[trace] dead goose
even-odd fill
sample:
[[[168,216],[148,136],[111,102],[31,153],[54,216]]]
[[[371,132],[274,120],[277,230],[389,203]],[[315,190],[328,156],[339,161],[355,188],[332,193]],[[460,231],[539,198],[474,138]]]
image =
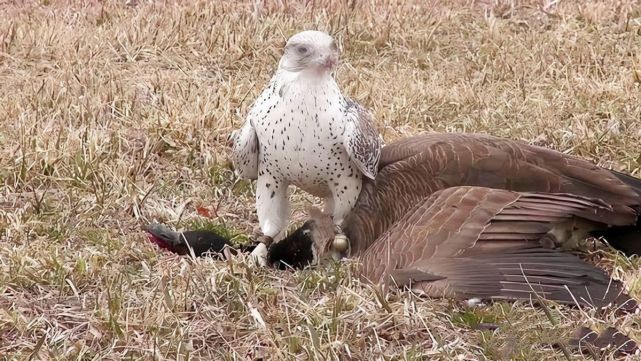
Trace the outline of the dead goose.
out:
[[[388,229],[417,204],[438,190],[456,186],[478,186],[524,192],[566,193],[602,200],[613,207],[613,212],[602,213],[608,217],[581,223],[566,223],[548,236],[556,243],[572,242],[584,237],[590,232],[605,236],[612,245],[628,254],[639,254],[641,250],[641,224],[637,219],[641,201],[641,180],[624,174],[604,169],[588,161],[553,150],[535,146],[523,142],[477,134],[443,133],[428,133],[399,140],[385,146],[382,151],[378,174],[374,181],[366,180],[356,205],[345,221],[343,229],[350,240],[351,254],[361,254]]]
[[[605,272],[569,253],[541,246],[541,241],[554,226],[573,218],[582,221],[607,219],[618,211],[603,201],[574,195],[527,192],[522,193],[491,188],[460,186],[441,190],[418,202],[392,226],[366,248],[358,247],[351,255],[359,258],[360,264],[359,273],[365,280],[386,285],[407,286],[433,297],[450,297],[460,299],[535,299],[539,297],[567,304],[591,305],[601,307],[612,304],[626,311],[636,310],[636,302],[624,293],[620,283],[612,281]],[[331,233],[317,228],[330,228],[317,220],[308,222],[299,230],[310,238],[309,244],[314,244],[314,257],[318,257],[320,250],[328,250]],[[291,243],[302,244],[300,240],[285,239],[269,248],[268,259],[272,264],[278,266]]]
[[[345,220],[344,230],[351,242],[348,254],[364,260],[364,275],[373,280],[393,274],[402,281],[403,275],[412,279],[403,268],[405,262],[418,253],[399,254],[399,250],[413,248],[416,241],[419,245],[434,244],[429,235],[439,231],[439,222],[423,223],[420,227],[413,222],[430,220],[427,214],[415,214],[416,219],[397,224],[415,208],[423,206],[436,192],[442,197],[452,191],[447,188],[459,186],[479,186],[477,192],[513,197],[518,194],[500,189],[524,192],[539,192],[543,194],[527,200],[538,207],[525,218],[506,223],[499,223],[504,229],[491,234],[489,239],[497,242],[479,242],[472,238],[463,243],[451,240],[456,235],[477,232],[479,237],[489,235],[480,233],[486,225],[473,218],[454,229],[441,241],[457,255],[467,246],[476,251],[489,247],[494,250],[493,258],[511,257],[515,261],[543,261],[548,267],[577,267],[584,274],[585,285],[560,274],[555,276],[556,286],[572,282],[576,287],[603,290],[609,280],[607,275],[570,254],[549,250],[540,245],[553,246],[564,245],[569,247],[589,233],[613,234],[617,232],[627,235],[627,243],[618,243],[620,238],[608,237],[609,243],[629,254],[638,253],[641,248],[641,237],[638,232],[638,214],[641,201],[641,180],[596,166],[590,162],[552,150],[516,141],[476,134],[447,134],[425,134],[407,138],[389,144],[383,148],[377,177],[372,181],[366,181],[355,207]],[[279,246],[273,245],[268,256],[271,263],[278,265],[289,244],[285,241]],[[382,254],[372,250],[374,244],[380,245],[387,242],[390,255],[384,260],[375,258]],[[474,204],[491,212],[498,205],[493,201],[479,197]],[[469,270],[474,261],[456,258],[460,268]],[[425,264],[443,261],[428,254],[420,254]],[[465,287],[455,292],[446,286],[441,295],[451,292],[455,295],[465,297]],[[432,294],[437,294],[438,284],[452,284],[453,279],[431,284]],[[551,295],[558,300],[568,302],[568,294]],[[550,218],[549,214],[561,210],[562,218]],[[500,288],[495,288],[488,292],[501,296]],[[314,223],[308,223],[303,227],[312,232]],[[385,267],[376,271],[372,268],[374,264]],[[504,211],[519,214],[517,209],[508,209]],[[497,214],[492,216],[506,217],[510,214]],[[536,234],[535,229],[548,231]],[[567,195],[555,195],[547,193],[562,193]],[[390,236],[392,226],[396,233]],[[482,257],[489,257],[488,253],[482,253]],[[567,204],[568,199],[578,200]],[[450,207],[462,207],[453,203]],[[576,207],[582,203],[579,213]],[[466,281],[458,275],[460,282]],[[495,268],[490,272],[500,272]],[[484,262],[491,260],[480,258]]]
[[[636,303],[623,293],[621,284],[611,281],[606,273],[569,253],[544,247],[541,242],[557,224],[565,224],[568,220],[589,221],[602,220],[618,213],[611,206],[599,200],[564,194],[534,193],[521,193],[489,188],[464,186],[444,189],[418,203],[360,255],[363,276],[372,281],[413,287],[435,297],[498,299],[536,299],[535,293],[545,298],[568,304],[593,305],[599,307],[612,303],[625,309],[635,309]]]

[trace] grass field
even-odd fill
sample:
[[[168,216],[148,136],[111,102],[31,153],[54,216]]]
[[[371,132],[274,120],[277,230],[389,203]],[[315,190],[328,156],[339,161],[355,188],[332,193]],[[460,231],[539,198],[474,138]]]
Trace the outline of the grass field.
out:
[[[641,342],[641,323],[638,318],[550,305],[550,315],[525,303],[495,303],[474,310],[450,300],[424,300],[406,292],[381,297],[376,288],[356,281],[348,267],[332,265],[294,273],[248,268],[245,258],[225,263],[206,259],[191,260],[164,253],[148,242],[140,227],[155,220],[177,228],[206,227],[226,231],[241,242],[257,226],[251,183],[234,179],[225,142],[228,134],[242,123],[245,113],[275,69],[285,38],[299,31],[313,28],[332,32],[341,42],[344,52],[337,78],[344,92],[370,108],[386,141],[424,131],[480,132],[524,140],[591,159],[598,164],[641,175],[641,4],[633,1],[382,1],[266,1],[262,6],[250,2],[74,1],[44,1],[0,2],[0,357],[7,359],[74,360],[168,359],[177,360],[311,359],[378,360],[567,360],[566,356],[549,346],[582,324],[600,330],[613,325]],[[587,256],[622,280],[636,298],[641,299],[641,261],[600,250]],[[303,207],[315,199],[296,191],[293,222],[304,219]],[[497,331],[479,330],[480,323],[497,323]]]

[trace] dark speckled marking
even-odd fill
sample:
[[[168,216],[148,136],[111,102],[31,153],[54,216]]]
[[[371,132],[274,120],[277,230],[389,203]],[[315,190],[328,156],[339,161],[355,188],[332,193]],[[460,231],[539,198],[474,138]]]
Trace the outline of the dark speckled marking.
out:
[[[274,190],[293,184],[310,193],[323,197],[333,197],[335,206],[353,205],[360,191],[363,171],[370,176],[376,172],[382,144],[368,113],[356,103],[343,97],[335,81],[330,77],[313,80],[302,73],[296,78],[285,70],[279,69],[252,108],[248,117],[255,128],[259,146],[250,154],[243,154],[243,158],[259,160],[257,175],[269,180],[260,191],[266,194],[261,195],[257,192],[257,198],[262,198],[265,208],[277,203],[283,194]],[[270,199],[277,198],[272,201],[267,200],[268,189],[272,189]]]

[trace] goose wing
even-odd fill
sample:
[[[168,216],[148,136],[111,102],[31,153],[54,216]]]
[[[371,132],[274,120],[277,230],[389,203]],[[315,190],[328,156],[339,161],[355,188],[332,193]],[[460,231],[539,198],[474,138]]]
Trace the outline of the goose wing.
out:
[[[560,152],[515,141],[480,134],[428,133],[396,141],[385,146],[382,150],[378,174],[375,180],[365,182],[360,197],[344,226],[352,243],[353,252],[357,254],[363,250],[415,205],[438,190],[458,186],[479,186],[525,192],[569,193],[603,200],[614,206],[614,213],[609,213],[612,217],[601,221],[610,224],[634,224],[634,217],[616,218],[617,212],[629,215],[631,208],[641,204],[641,197],[628,182],[608,170],[596,166],[590,162]]]
[[[591,217],[592,210],[611,211],[611,206],[599,200],[564,194],[524,193],[479,187],[454,187],[437,192],[416,205],[364,252],[361,258],[363,277],[375,282],[391,282],[401,286],[411,285],[435,297],[510,299],[530,299],[538,296],[564,303],[603,306],[609,303],[626,304],[630,308],[637,304],[623,293],[620,283],[612,283],[606,273],[571,254],[542,247],[540,241],[555,225],[572,217]]]

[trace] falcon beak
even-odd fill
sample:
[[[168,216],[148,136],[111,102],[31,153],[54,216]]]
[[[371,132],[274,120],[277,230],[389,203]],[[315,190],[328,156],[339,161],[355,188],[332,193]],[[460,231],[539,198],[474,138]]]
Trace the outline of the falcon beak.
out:
[[[328,70],[333,70],[338,64],[338,55],[334,53],[327,55],[321,57],[320,64],[323,69]]]

